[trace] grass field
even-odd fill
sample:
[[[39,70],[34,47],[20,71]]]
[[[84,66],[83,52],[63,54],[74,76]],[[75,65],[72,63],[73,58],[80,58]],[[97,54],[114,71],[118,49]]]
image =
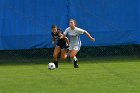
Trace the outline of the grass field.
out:
[[[48,70],[47,67],[47,63],[45,63],[46,59],[40,59],[42,60],[37,59],[33,60],[35,62],[29,62],[28,64],[28,60],[14,60],[10,61],[1,60],[0,63],[0,93],[140,93],[140,59],[136,58],[129,58],[125,57],[127,58],[102,58],[81,60],[79,64],[80,68],[78,69],[74,69],[72,64],[67,62],[61,62],[59,66],[61,68],[53,70]]]

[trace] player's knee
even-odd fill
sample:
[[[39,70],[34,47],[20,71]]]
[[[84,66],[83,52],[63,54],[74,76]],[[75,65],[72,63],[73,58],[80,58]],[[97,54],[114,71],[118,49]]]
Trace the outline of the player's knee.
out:
[[[61,60],[63,60],[63,61],[67,58],[66,54],[65,56],[61,56]]]
[[[70,55],[70,57],[72,60],[75,56],[76,55]]]

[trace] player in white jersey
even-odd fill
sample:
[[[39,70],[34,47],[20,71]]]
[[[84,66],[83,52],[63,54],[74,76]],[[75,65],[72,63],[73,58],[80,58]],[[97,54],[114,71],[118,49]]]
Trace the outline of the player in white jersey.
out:
[[[69,46],[70,53],[70,57],[74,63],[74,68],[79,68],[78,63],[77,65],[77,61],[78,59],[76,57],[76,55],[80,49],[81,45],[80,34],[86,34],[86,35],[93,43],[95,40],[87,31],[80,28],[76,27],[76,21],[74,19],[70,19],[69,24],[70,27],[69,27],[65,30],[63,34],[66,35],[68,34],[70,37],[70,48]]]

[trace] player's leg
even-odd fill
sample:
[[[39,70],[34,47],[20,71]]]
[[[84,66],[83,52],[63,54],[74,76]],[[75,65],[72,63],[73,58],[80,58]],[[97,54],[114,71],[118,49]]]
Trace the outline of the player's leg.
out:
[[[72,61],[73,63],[74,61],[74,68],[78,68],[79,67],[77,63],[78,59],[76,58],[76,54],[79,52],[76,50],[71,50],[70,53],[70,57]]]
[[[70,47],[65,44],[62,44],[61,47],[61,60],[65,60],[67,58],[67,54],[69,50],[68,48]]]
[[[78,59],[77,60],[76,55],[80,49],[80,47],[76,46],[71,49],[73,50],[70,50],[70,57],[71,59],[74,63],[74,68],[78,68],[79,67],[77,63]]]
[[[57,69],[58,67],[58,55],[61,49],[59,46],[56,46],[54,50],[53,57],[55,66],[56,66]]]
[[[67,54],[68,50],[66,49],[61,49],[61,60],[65,60],[67,58]]]

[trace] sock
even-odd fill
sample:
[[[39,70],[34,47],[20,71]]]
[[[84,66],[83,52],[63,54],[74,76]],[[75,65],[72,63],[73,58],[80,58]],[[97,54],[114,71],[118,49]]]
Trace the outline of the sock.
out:
[[[77,60],[76,55],[72,60],[72,62],[77,63],[78,58]]]
[[[54,61],[55,67],[58,68],[58,61]]]
[[[75,61],[79,60],[76,58],[76,56],[72,59]]]

